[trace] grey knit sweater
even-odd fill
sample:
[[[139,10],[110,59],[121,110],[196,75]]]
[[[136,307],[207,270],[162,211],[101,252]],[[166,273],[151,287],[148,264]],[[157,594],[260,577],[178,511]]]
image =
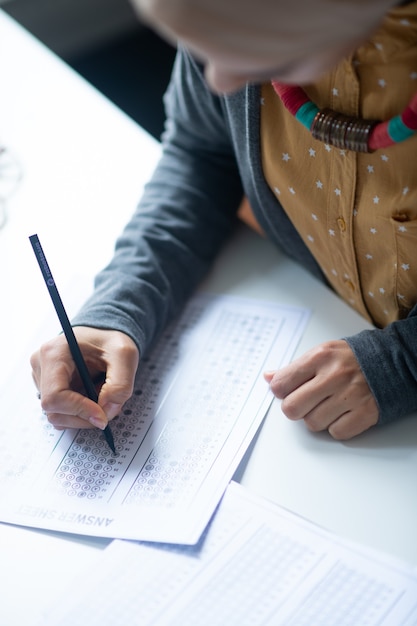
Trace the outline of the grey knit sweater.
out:
[[[167,122],[163,140],[163,153],[152,179],[148,183],[135,213],[116,243],[115,254],[110,264],[97,276],[94,293],[73,321],[74,325],[84,325],[123,331],[135,341],[142,356],[148,350],[159,333],[178,312],[207,271],[222,245],[231,234],[243,193],[247,196],[258,221],[271,241],[313,274],[325,282],[323,274],[267,185],[263,175],[260,156],[260,93],[257,87],[251,86],[233,95],[215,96],[207,88],[200,67],[185,52],[179,50],[170,85],[165,96]],[[396,322],[384,329],[368,330],[346,338],[354,353],[377,401],[380,413],[379,423],[383,424],[417,409],[417,306],[406,319]]]

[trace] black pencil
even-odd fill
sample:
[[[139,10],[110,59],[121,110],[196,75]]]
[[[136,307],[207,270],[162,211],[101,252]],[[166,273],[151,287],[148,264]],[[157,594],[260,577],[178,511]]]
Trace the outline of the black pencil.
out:
[[[37,260],[57,314],[70,349],[72,356],[88,397],[95,402],[98,403],[98,395],[82,354],[60,296],[38,237],[36,234],[29,237],[31,243]],[[110,448],[114,454],[116,453],[113,436],[109,424],[104,430],[105,438]]]

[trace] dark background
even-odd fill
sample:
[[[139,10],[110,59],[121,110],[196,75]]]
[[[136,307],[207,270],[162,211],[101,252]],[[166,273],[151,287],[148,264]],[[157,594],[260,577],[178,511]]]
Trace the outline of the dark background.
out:
[[[148,29],[141,27],[101,47],[78,56],[69,57],[66,60],[70,65],[156,138],[160,139],[165,116],[163,108],[162,97],[168,83],[176,50]]]

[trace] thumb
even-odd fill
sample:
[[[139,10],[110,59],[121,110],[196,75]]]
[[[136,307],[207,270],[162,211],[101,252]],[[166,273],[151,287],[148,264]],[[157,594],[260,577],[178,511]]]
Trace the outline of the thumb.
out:
[[[138,364],[138,356],[137,351],[128,355],[124,354],[122,358],[117,358],[109,363],[106,373],[106,377],[99,394],[98,402],[110,421],[119,414],[123,406],[133,393],[135,377]]]
[[[264,379],[269,383],[271,382],[273,378],[276,373],[276,371],[271,371],[271,370],[263,373]]]
[[[123,406],[133,393],[133,388],[134,376],[129,380],[125,378],[120,380],[118,371],[116,378],[109,370],[106,375],[106,379],[101,389],[98,402],[109,420],[111,420],[119,414]]]

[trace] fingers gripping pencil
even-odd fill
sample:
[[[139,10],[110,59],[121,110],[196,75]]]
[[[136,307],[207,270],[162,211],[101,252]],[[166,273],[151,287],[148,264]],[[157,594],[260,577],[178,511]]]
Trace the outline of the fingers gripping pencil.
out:
[[[93,381],[90,375],[84,359],[63,304],[47,261],[38,237],[35,233],[29,238],[44,279],[70,349],[72,357],[76,366],[88,397],[95,402],[98,402],[98,395]],[[104,435],[109,446],[114,455],[116,452],[113,436],[109,424],[104,430]]]

